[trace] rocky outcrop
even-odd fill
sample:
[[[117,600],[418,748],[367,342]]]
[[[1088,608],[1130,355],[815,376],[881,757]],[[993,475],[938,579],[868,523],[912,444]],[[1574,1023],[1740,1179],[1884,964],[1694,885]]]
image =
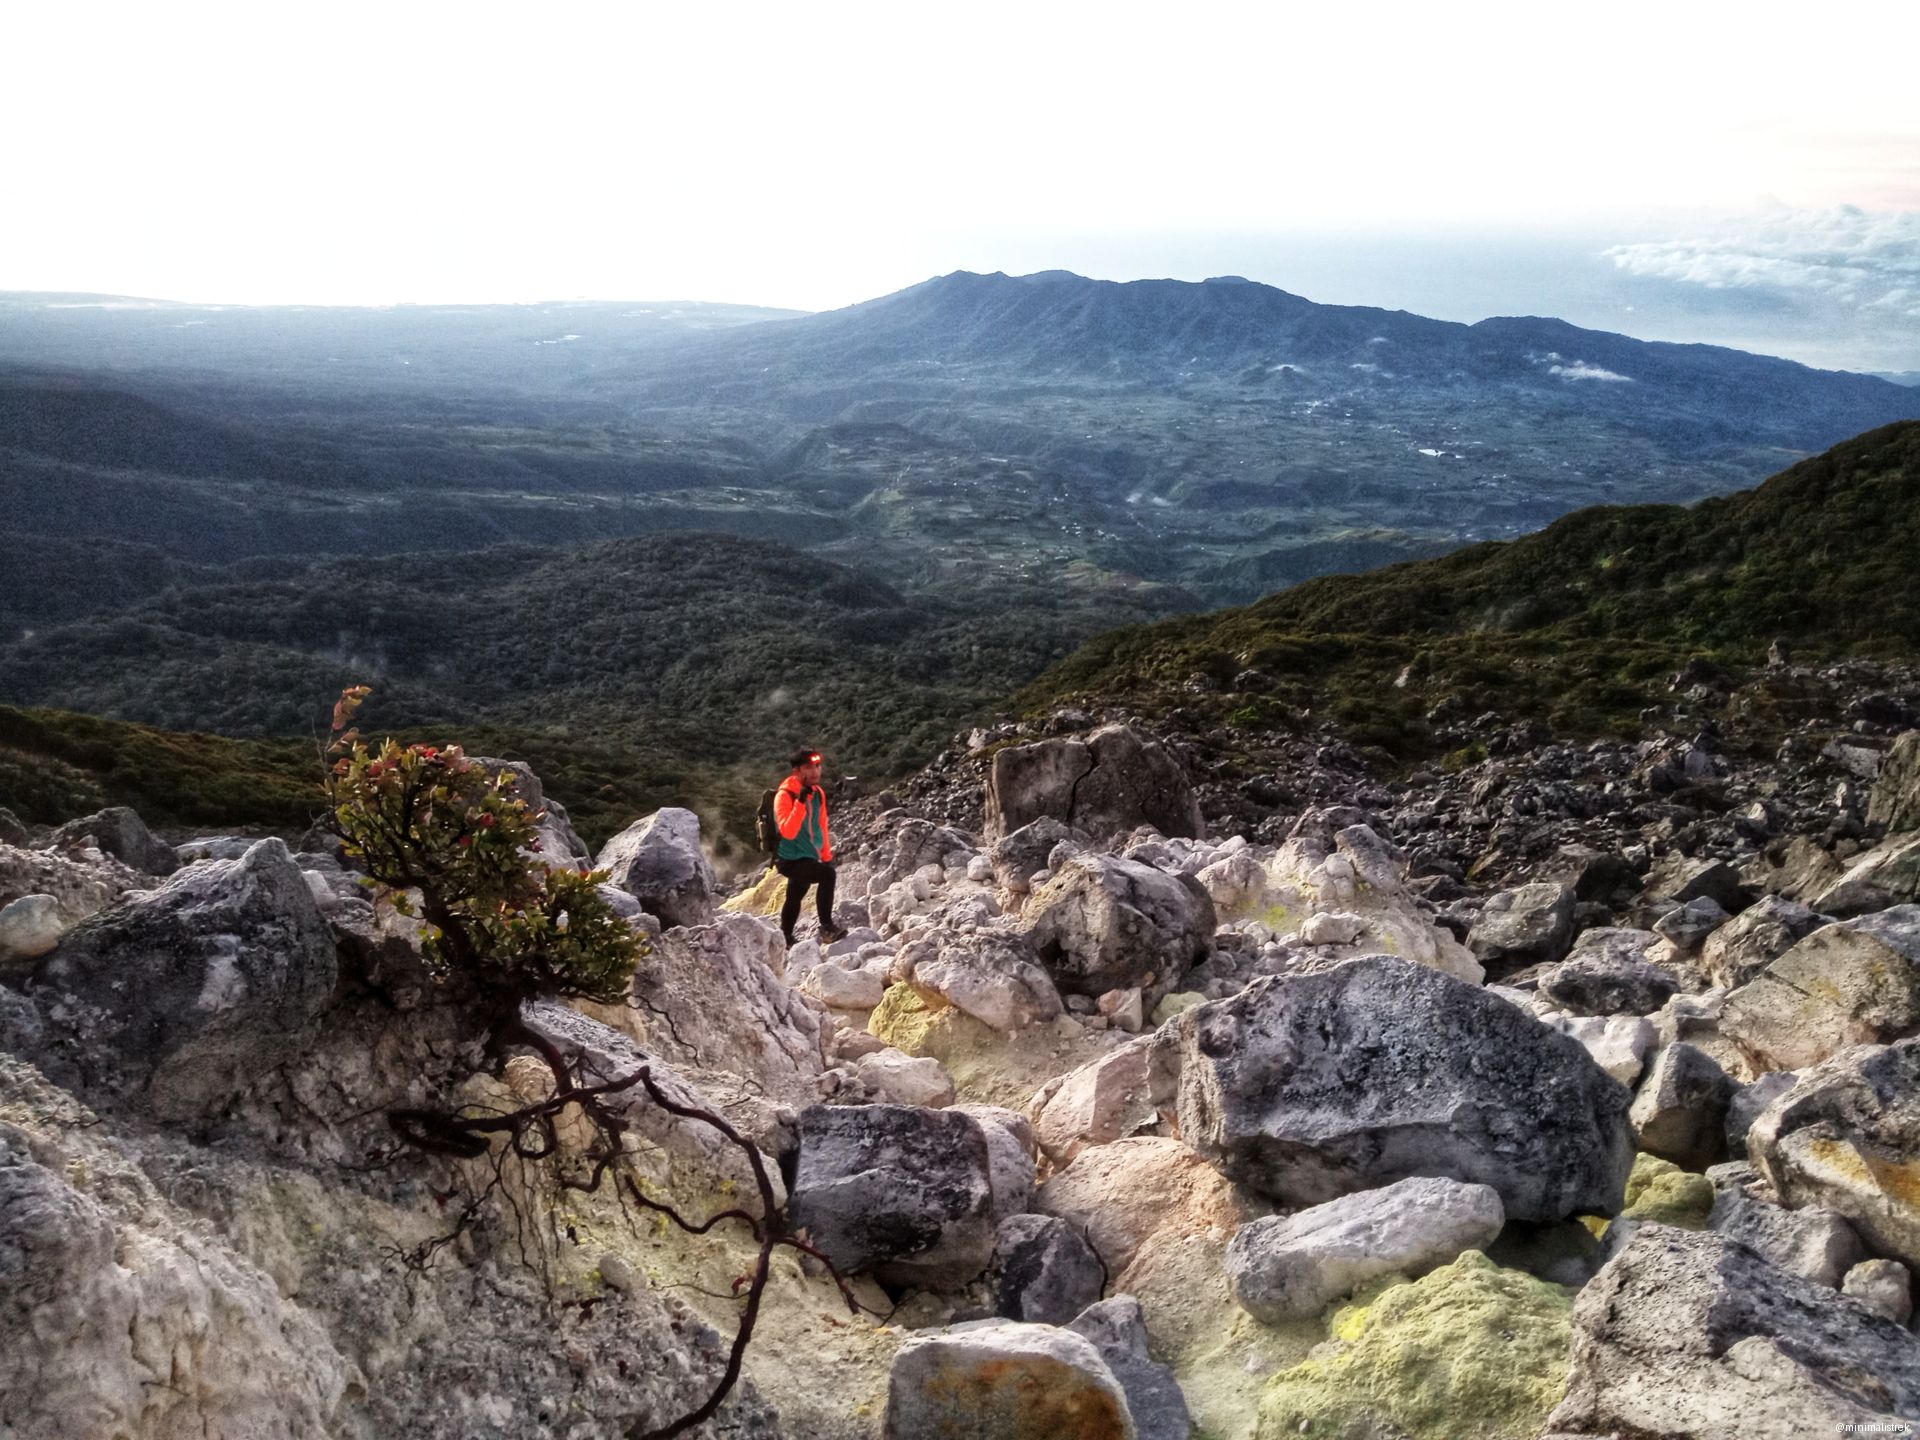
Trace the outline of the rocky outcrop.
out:
[[[179,858],[173,848],[154,836],[137,813],[126,807],[109,807],[89,816],[68,822],[54,830],[45,843],[45,848],[58,851],[76,850],[91,845],[143,875],[164,876],[172,874],[179,867]]]
[[[1891,831],[1904,831],[1920,828],[1920,729],[1900,735],[1884,759],[1872,790],[1866,817],[1867,823]]]
[[[152,892],[136,892],[73,929],[34,974],[29,989],[47,1020],[45,1051],[35,1057],[57,1078],[69,1079],[101,1108],[135,1106],[166,1118],[185,1119],[215,1114],[241,1090],[297,1053],[336,985],[335,941],[284,842],[264,839],[238,860],[208,862],[183,871]]]
[[[1573,935],[1572,921],[1575,898],[1570,887],[1550,882],[1537,882],[1498,892],[1488,899],[1465,942],[1475,957],[1496,978],[1527,966],[1556,962],[1566,955]]]
[[[1212,903],[1198,883],[1128,859],[1091,854],[1074,856],[1026,902],[1024,925],[1037,959],[1062,993],[1095,996],[1116,989],[1139,987],[1154,1001],[1176,989],[1182,976],[1205,953],[1216,928]]]
[[[890,1374],[884,1432],[886,1440],[1015,1440],[1043,1436],[1092,1440],[1139,1440],[1123,1390],[1093,1343],[1068,1329],[1006,1321],[988,1321],[914,1337],[899,1349]]]
[[[1274,1324],[1316,1316],[1335,1301],[1386,1275],[1415,1278],[1457,1258],[1464,1250],[1485,1250],[1501,1232],[1505,1219],[1499,1196],[1490,1187],[1432,1178],[1413,1178],[1304,1209],[1290,1216],[1254,1219],[1238,1229],[1227,1249],[1226,1269],[1236,1300],[1256,1318]]]
[[[1086,740],[1054,739],[1000,749],[994,754],[986,796],[986,834],[990,842],[999,840],[1046,816],[1100,839],[1149,824],[1165,835],[1197,837],[1205,833],[1200,808],[1184,767],[1163,744],[1131,726],[1117,725],[1095,730]]]
[[[1734,1084],[1719,1064],[1699,1048],[1681,1041],[1664,1047],[1655,1058],[1628,1111],[1638,1149],[1698,1172],[1726,1158],[1726,1118]]]
[[[1714,985],[1730,989],[1746,985],[1807,934],[1827,923],[1827,919],[1808,907],[1780,896],[1766,896],[1735,918],[1714,930],[1701,949],[1700,964]]]
[[[1574,1306],[1574,1338],[1566,1398],[1551,1415],[1551,1430],[1596,1437],[1615,1433],[1692,1440],[1794,1440],[1817,1434],[1867,1433],[1897,1417],[1920,1415],[1920,1345],[1905,1331],[1833,1292],[1770,1266],[1755,1253],[1718,1235],[1648,1225],[1583,1291]]]
[[[1287,1205],[1311,1205],[1411,1176],[1441,1176],[1495,1188],[1509,1216],[1534,1221],[1618,1210],[1632,1157],[1625,1090],[1602,1072],[1582,1047],[1492,994],[1394,957],[1376,956],[1346,963],[1324,974],[1260,980],[1237,996],[1186,1012],[1158,1032],[1152,1058],[1156,1105],[1176,1111],[1182,1138],[1230,1177]]]
[[[978,1121],[960,1112],[887,1105],[809,1107],[799,1116],[799,1146],[790,1211],[793,1223],[844,1273],[870,1270],[890,1284],[963,1284],[986,1270],[993,1256],[996,1231],[988,1141]]]
[[[1847,1218],[1877,1253],[1920,1265],[1920,1102],[1920,1039],[1889,1046],[1860,1047],[1844,1051],[1802,1076],[1793,1089],[1770,1105],[1748,1133],[1750,1159],[1780,1201],[1790,1207],[1823,1206]]]
[[[594,866],[609,872],[609,882],[637,898],[643,909],[668,927],[703,925],[713,918],[717,881],[701,847],[699,818],[690,810],[667,806],[634,823],[605,843]]]
[[[1797,1070],[1818,1063],[1848,1045],[1891,1041],[1920,1030],[1920,906],[1903,906],[1860,918],[1823,927],[1796,943],[1751,982],[1729,995],[1719,1026],[1760,1070]]]
[[[1852,860],[1838,878],[1812,896],[1809,903],[1821,913],[1842,917],[1858,916],[1920,900],[1920,835],[1910,834],[1897,835]]]

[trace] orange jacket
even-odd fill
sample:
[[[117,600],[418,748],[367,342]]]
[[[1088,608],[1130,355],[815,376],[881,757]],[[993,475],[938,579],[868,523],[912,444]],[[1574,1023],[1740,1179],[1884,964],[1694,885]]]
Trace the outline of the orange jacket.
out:
[[[817,785],[805,805],[800,800],[800,778],[791,772],[774,794],[774,818],[783,841],[796,843],[795,848],[803,851],[812,847],[807,843],[815,837],[802,834],[811,829],[809,822],[817,818],[817,859],[830,863],[833,857],[824,791]],[[783,844],[780,859],[808,858],[804,853],[789,854],[787,845]]]

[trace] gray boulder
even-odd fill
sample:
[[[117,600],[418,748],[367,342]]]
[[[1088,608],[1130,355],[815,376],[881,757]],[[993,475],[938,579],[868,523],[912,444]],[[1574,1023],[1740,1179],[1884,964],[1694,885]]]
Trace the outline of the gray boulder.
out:
[[[1051,855],[1062,844],[1086,847],[1090,845],[1088,837],[1051,816],[1042,817],[1004,836],[992,845],[989,856],[995,881],[1002,888],[1016,894],[1028,893],[1031,878],[1038,872],[1047,869]]]
[[[1745,985],[1800,939],[1827,922],[1827,918],[1797,902],[1770,894],[1713,932],[1701,948],[1700,961],[1713,984],[1730,989]]]
[[[1659,1051],[1635,1095],[1629,1114],[1638,1149],[1668,1160],[1686,1170],[1702,1171],[1726,1158],[1726,1114],[1735,1085],[1722,1067],[1701,1049],[1683,1042],[1672,1044]]]
[[[1171,1369],[1153,1358],[1140,1301],[1129,1295],[1119,1295],[1089,1306],[1069,1327],[1092,1342],[1121,1384],[1140,1440],[1190,1440],[1193,1425],[1184,1394]]]
[[[1663,860],[1648,877],[1644,893],[1651,900],[1670,900],[1683,904],[1699,898],[1711,899],[1730,915],[1743,911],[1751,899],[1736,868],[1724,861],[1692,858],[1676,853]]]
[[[1174,876],[1144,864],[1104,855],[1075,854],[1028,900],[1023,923],[1037,959],[1061,992],[1096,997],[1110,990],[1141,987],[1149,1006],[1176,988],[1180,978],[1209,948],[1217,925],[1214,908],[1203,887],[1187,875]]]
[[[1899,1326],[1907,1325],[1913,1314],[1912,1275],[1898,1260],[1871,1259],[1862,1262],[1848,1271],[1841,1284],[1842,1293],[1873,1313]]]
[[[1644,962],[1649,951],[1659,943],[1660,937],[1651,930],[1601,926],[1583,930],[1577,935],[1567,956],[1567,961],[1605,960],[1611,962]]]
[[[20,968],[52,951],[69,926],[57,900],[49,895],[37,894],[24,896],[0,906],[0,975]]]
[[[1758,1070],[1797,1070],[1819,1062],[1850,1044],[1888,1042],[1920,1030],[1920,906],[1909,905],[1816,929],[1775,960],[1757,978],[1729,995],[1720,1022],[1720,1031],[1733,1040]]]
[[[1490,897],[1466,939],[1467,947],[1495,979],[1527,966],[1557,962],[1567,954],[1572,935],[1574,893],[1570,887],[1550,882],[1537,882],[1498,892]]]
[[[1100,1297],[1106,1281],[1105,1268],[1083,1235],[1070,1223],[1057,1217],[1033,1214],[1013,1214],[1002,1220],[997,1231],[989,1279],[997,1313],[1006,1319],[1065,1326]]]
[[[1729,911],[1716,900],[1707,896],[1700,896],[1676,906],[1654,921],[1654,931],[1672,943],[1679,951],[1690,952],[1699,948],[1712,933],[1731,918]]]
[[[1049,739],[1031,745],[1007,747],[995,752],[987,787],[985,824],[988,841],[996,841],[1047,815],[1098,840],[1149,824],[1165,835],[1198,838],[1205,834],[1199,803],[1183,764],[1160,742],[1129,725],[1111,725],[1095,731],[1088,739]]]
[[[790,1206],[791,1219],[842,1272],[871,1271],[885,1283],[934,1287],[966,1283],[988,1268],[996,1235],[989,1142],[980,1123],[962,1112],[887,1105],[806,1107],[799,1116],[799,1150]]]
[[[1750,1159],[1780,1201],[1789,1207],[1825,1206],[1848,1218],[1876,1253],[1920,1265],[1920,1188],[1914,1181],[1915,1156],[1920,1154],[1920,1040],[1907,1040],[1891,1046],[1864,1046],[1844,1051],[1803,1075],[1792,1091],[1775,1101],[1758,1119],[1747,1137]]]
[[[883,1435],[886,1440],[1075,1440],[1139,1440],[1124,1391],[1094,1344],[1073,1330],[996,1319],[913,1336],[897,1352],[890,1372]]]
[[[1680,987],[1677,978],[1670,972],[1645,960],[1595,957],[1569,959],[1543,975],[1538,988],[1542,997],[1558,1008],[1581,1016],[1646,1016],[1657,1012]]]
[[[1775,1202],[1752,1165],[1736,1162],[1712,1167],[1707,1173],[1716,1193],[1707,1228],[1749,1247],[1777,1267],[1830,1289],[1838,1287],[1848,1270],[1866,1257],[1865,1245],[1852,1225],[1836,1212],[1818,1207],[1788,1209]]]
[[[205,1120],[250,1083],[283,1063],[304,1039],[336,986],[337,960],[333,937],[284,842],[271,838],[255,844],[241,860],[208,862],[180,872],[154,891],[136,893],[74,928],[36,972],[29,989],[47,1020],[47,1052],[37,1058],[50,1073],[79,1085],[95,1105],[137,1104],[165,1118]]]
[[[79,846],[90,841],[102,851],[144,875],[163,876],[172,874],[179,866],[179,859],[172,847],[154,837],[138,814],[127,807],[115,806],[66,823],[51,833],[42,848],[63,850]]]
[[[1886,842],[1850,860],[1840,877],[1814,895],[1809,903],[1823,913],[1841,917],[1857,916],[1920,900],[1920,835],[1906,833],[1889,838]]]
[[[1868,823],[1893,832],[1920,829],[1920,729],[1900,735],[1885,758],[1872,790],[1867,815]]]
[[[1047,970],[1040,965],[1028,937],[998,930],[962,935],[942,928],[929,937],[924,946],[932,952],[913,961],[912,980],[917,989],[932,992],[995,1030],[1007,1033],[1063,1014],[1061,996]]]
[[[1257,1218],[1238,1228],[1227,1248],[1225,1266],[1234,1297],[1251,1314],[1270,1325],[1313,1317],[1376,1278],[1397,1273],[1413,1279],[1457,1258],[1465,1249],[1485,1250],[1500,1235],[1505,1217],[1499,1195],[1489,1186],[1421,1176],[1341,1197],[1290,1216]]]
[[[1320,973],[1261,979],[1234,997],[1193,1008],[1156,1033],[1149,1069],[1157,1108],[1177,1110],[1182,1138],[1229,1177],[1286,1205],[1312,1205],[1412,1176],[1440,1176],[1494,1187],[1510,1217],[1534,1220],[1619,1211],[1632,1158],[1627,1090],[1604,1073],[1581,1045],[1487,991],[1393,956],[1365,956]]]
[[[703,925],[713,917],[717,887],[715,875],[701,848],[699,819],[691,810],[668,806],[638,821],[606,842],[594,866],[609,871],[609,881],[635,897],[647,913],[657,916],[666,927]]]
[[[1648,1440],[1787,1440],[1873,1430],[1895,1418],[1920,1416],[1920,1345],[1904,1330],[1827,1289],[1775,1268],[1745,1247],[1718,1235],[1648,1224],[1581,1293],[1573,1309],[1574,1336],[1566,1397],[1549,1418],[1548,1430],[1594,1436],[1621,1433]]]

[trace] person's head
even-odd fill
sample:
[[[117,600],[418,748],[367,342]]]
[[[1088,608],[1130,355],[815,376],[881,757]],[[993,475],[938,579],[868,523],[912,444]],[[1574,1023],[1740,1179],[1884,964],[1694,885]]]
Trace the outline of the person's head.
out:
[[[794,773],[806,784],[820,784],[822,755],[810,747],[802,747],[793,752],[791,760]]]

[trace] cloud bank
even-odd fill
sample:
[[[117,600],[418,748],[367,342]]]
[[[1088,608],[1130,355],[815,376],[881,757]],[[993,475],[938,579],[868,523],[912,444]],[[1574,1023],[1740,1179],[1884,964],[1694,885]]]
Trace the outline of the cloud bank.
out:
[[[1604,253],[1626,275],[1721,291],[1744,291],[1806,307],[1853,313],[1859,320],[1899,323],[1920,319],[1920,212],[1875,212],[1846,206],[1815,210],[1781,210],[1747,218],[1696,238],[1615,245]]]

